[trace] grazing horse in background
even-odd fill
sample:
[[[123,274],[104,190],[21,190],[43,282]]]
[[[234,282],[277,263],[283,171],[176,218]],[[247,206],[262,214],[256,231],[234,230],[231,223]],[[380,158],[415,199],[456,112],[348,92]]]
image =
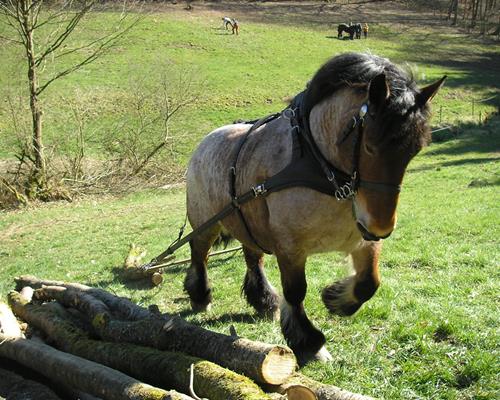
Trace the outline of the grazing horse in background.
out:
[[[355,38],[357,39],[361,39],[362,27],[361,23],[357,23],[353,25],[355,29]]]
[[[356,31],[355,25],[350,25],[342,23],[338,25],[338,38],[342,38],[343,36],[342,37],[343,32],[348,33],[351,40],[355,39],[354,38],[354,35]]]
[[[232,21],[232,19],[226,16],[227,17],[222,17],[222,26],[227,30],[228,30],[228,26],[233,26]]]
[[[408,163],[430,139],[429,116],[429,102],[441,86],[443,79],[422,89],[418,89],[412,78],[386,59],[366,54],[348,53],[332,58],[317,71],[304,92],[297,96],[288,109],[256,125],[236,124],[221,127],[206,136],[192,156],[187,173],[187,206],[188,218],[194,230],[243,193],[263,182],[262,188],[279,172],[302,161],[314,148],[327,169],[314,165],[315,178],[328,186],[326,190],[316,189],[300,183],[256,198],[239,206],[238,210],[191,239],[191,263],[185,278],[184,287],[190,297],[192,310],[201,311],[207,309],[212,299],[212,292],[207,273],[207,255],[214,241],[222,234],[229,234],[241,242],[247,267],[243,288],[247,301],[262,315],[277,315],[279,296],[267,279],[264,270],[264,252],[275,254],[279,266],[283,296],[280,311],[281,328],[287,342],[302,364],[312,359],[329,360],[331,356],[324,346],[326,337],[308,319],[303,303],[307,288],[305,270],[308,255],[338,250],[352,258],[354,274],[323,289],[322,299],[329,312],[344,316],[351,315],[376,293],[380,280],[378,265],[383,239],[389,236],[395,227],[399,188]],[[348,196],[335,197],[328,191],[341,173],[350,177],[352,185]]]

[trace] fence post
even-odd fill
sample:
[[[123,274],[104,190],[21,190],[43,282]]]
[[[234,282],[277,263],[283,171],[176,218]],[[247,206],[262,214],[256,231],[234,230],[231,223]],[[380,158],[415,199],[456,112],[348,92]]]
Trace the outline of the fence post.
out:
[[[472,115],[471,115],[473,119],[474,113],[474,99],[472,99]]]

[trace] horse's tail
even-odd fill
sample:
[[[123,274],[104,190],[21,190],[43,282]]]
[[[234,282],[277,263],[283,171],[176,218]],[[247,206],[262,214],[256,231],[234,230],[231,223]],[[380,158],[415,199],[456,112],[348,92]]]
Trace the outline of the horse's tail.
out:
[[[222,248],[226,249],[230,243],[234,241],[235,240],[228,231],[223,228],[222,229],[219,235],[212,246],[214,248]]]

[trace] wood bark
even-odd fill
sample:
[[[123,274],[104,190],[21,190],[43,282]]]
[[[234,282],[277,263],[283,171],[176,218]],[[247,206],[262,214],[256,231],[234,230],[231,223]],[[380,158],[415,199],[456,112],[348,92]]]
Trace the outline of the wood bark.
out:
[[[50,307],[53,303],[41,305],[28,303],[15,292],[10,292],[9,301],[16,314],[33,326],[43,331],[62,350],[124,372],[129,375],[157,386],[172,388],[185,393],[189,393],[190,373],[190,366],[194,365],[194,390],[197,395],[214,400],[264,400],[269,398],[258,386],[249,379],[210,362],[183,354],[161,351],[151,348],[130,344],[105,342],[89,339],[88,333],[79,329],[71,323],[69,317],[65,317],[58,308]],[[77,292],[61,287],[48,287],[37,290],[36,295],[46,291],[65,292],[65,296],[70,296]],[[81,298],[75,298],[74,301],[81,301]],[[97,308],[103,308],[101,302]]]
[[[130,320],[137,320],[149,318],[158,314],[156,314],[145,308],[139,306],[128,299],[123,297],[116,296],[104,290],[77,283],[70,283],[53,280],[39,279],[30,275],[25,275],[15,278],[16,286],[16,290],[20,291],[25,287],[30,287],[34,289],[40,288],[43,286],[58,286],[76,290],[90,295],[100,300],[111,310],[123,319]]]
[[[286,393],[288,400],[370,400],[375,400],[371,397],[354,393],[344,390],[332,385],[326,385],[314,380],[299,373],[295,373],[285,382],[280,385],[272,386],[266,386],[265,389],[270,391],[274,391],[280,393]]]
[[[296,369],[296,358],[288,347],[263,343],[217,333],[189,323],[178,317],[163,314],[159,315],[140,308],[127,300],[124,304],[134,316],[145,316],[145,318],[137,318],[133,321],[123,321],[113,320],[103,306],[115,311],[117,306],[121,307],[122,302],[109,293],[105,295],[101,292],[90,288],[75,284],[57,285],[56,281],[41,281],[34,277],[21,277],[16,279],[17,287],[31,286],[38,287],[48,284],[70,288],[80,292],[81,298],[87,300],[72,303],[71,298],[64,298],[64,291],[58,294],[54,291],[53,296],[61,296],[56,300],[69,307],[74,307],[87,314],[94,327],[104,340],[131,343],[152,347],[162,350],[182,352],[197,357],[208,360],[246,376],[257,382],[273,384],[279,384],[285,381]],[[90,295],[104,301],[99,305],[84,295]],[[95,303],[93,307],[89,305]]]
[[[49,388],[37,382],[23,377],[10,371],[0,368],[0,398],[4,398],[10,400],[36,400],[40,399],[47,400],[60,400],[60,398]]]
[[[56,382],[62,382],[70,385],[82,391],[106,400],[187,400],[192,398],[170,391],[170,392],[147,385],[122,373],[79,357],[74,356],[57,350],[47,345],[36,343],[26,339],[9,337],[0,333],[0,356],[13,360],[39,373]]]

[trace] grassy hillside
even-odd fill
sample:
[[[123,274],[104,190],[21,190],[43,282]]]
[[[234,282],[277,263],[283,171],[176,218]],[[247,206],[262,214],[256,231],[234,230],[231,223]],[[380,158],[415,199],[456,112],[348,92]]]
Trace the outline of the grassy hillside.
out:
[[[188,14],[179,7],[144,14],[142,21],[115,50],[95,63],[61,81],[46,93],[45,127],[49,144],[58,144],[76,128],[68,104],[73,100],[89,108],[90,156],[103,157],[101,142],[121,116],[131,114],[130,88],[134,81],[153,87],[162,67],[194,71],[204,96],[173,127],[177,139],[178,163],[185,163],[198,140],[215,127],[241,117],[255,117],[282,109],[282,98],[300,91],[317,68],[328,58],[343,51],[370,51],[400,63],[410,63],[421,86],[447,74],[449,79],[434,101],[433,126],[453,124],[453,130],[436,132],[434,143],[412,161],[403,185],[397,230],[385,242],[381,262],[382,286],[373,299],[351,318],[330,317],[320,300],[320,290],[327,284],[350,272],[342,256],[333,253],[309,258],[307,267],[308,291],[305,303],[311,320],[324,331],[334,363],[309,365],[302,371],[313,378],[354,391],[385,399],[497,399],[499,394],[499,250],[500,119],[497,115],[482,125],[478,119],[498,109],[498,98],[472,105],[471,100],[490,98],[498,93],[499,48],[438,26],[425,28],[418,25],[372,23],[369,40],[339,41],[333,28],[338,21],[313,24],[266,23],[240,16],[241,32],[237,38],[220,29],[220,13],[205,9]],[[163,285],[152,289],[147,284],[122,282],[119,271],[131,242],[147,249],[149,258],[158,254],[176,237],[185,215],[184,189],[142,191],[122,197],[82,198],[72,203],[51,203],[0,214],[0,295],[4,299],[16,275],[31,273],[45,278],[75,281],[104,288],[143,304],[158,304],[161,310],[177,314],[211,329],[227,333],[232,323],[240,336],[275,343],[283,343],[278,323],[258,320],[239,293],[245,270],[242,255],[213,260],[208,269],[215,290],[212,312],[192,315],[182,284],[186,265],[166,270]],[[20,52],[10,44],[0,46],[0,94],[19,87]],[[12,122],[3,98],[0,108],[0,158],[12,157]],[[113,13],[96,14],[77,37],[82,41],[92,32],[110,24]],[[274,257],[266,257],[270,282],[279,287],[279,273]],[[188,255],[187,249],[180,250],[178,259]]]
[[[221,29],[220,13],[203,9],[198,12],[187,12],[180,7],[144,12],[140,23],[109,53],[94,63],[56,82],[43,96],[46,144],[63,152],[65,143],[75,134],[77,127],[72,111],[77,104],[88,116],[86,135],[90,154],[98,158],[103,157],[102,142],[112,134],[120,135],[115,128],[134,112],[131,91],[138,84],[152,95],[158,87],[162,71],[167,71],[174,82],[179,72],[193,78],[203,96],[173,123],[172,134],[176,136],[175,145],[181,164],[185,163],[192,149],[201,137],[216,127],[240,118],[253,118],[283,109],[283,98],[301,91],[320,65],[333,55],[348,51],[368,51],[388,58],[412,69],[418,82],[423,85],[439,78],[446,73],[449,77],[446,86],[435,101],[434,125],[477,119],[495,110],[495,102],[476,103],[472,115],[472,101],[491,97],[499,91],[494,77],[500,65],[498,48],[448,29],[414,26],[410,29],[402,24],[372,23],[369,40],[337,40],[335,17],[314,25],[297,25],[258,23],[239,15],[241,30],[238,38]],[[0,91],[12,95],[22,88],[25,75],[21,49],[8,42],[0,48],[0,57],[3,61],[0,77]],[[84,44],[115,23],[118,14],[111,12],[94,13],[68,42],[68,46]],[[5,100],[0,107],[0,156],[12,156],[13,140],[13,120]],[[85,54],[84,49],[67,59],[62,58],[46,65],[42,75],[42,81]],[[0,34],[6,33],[6,26],[0,23]]]

